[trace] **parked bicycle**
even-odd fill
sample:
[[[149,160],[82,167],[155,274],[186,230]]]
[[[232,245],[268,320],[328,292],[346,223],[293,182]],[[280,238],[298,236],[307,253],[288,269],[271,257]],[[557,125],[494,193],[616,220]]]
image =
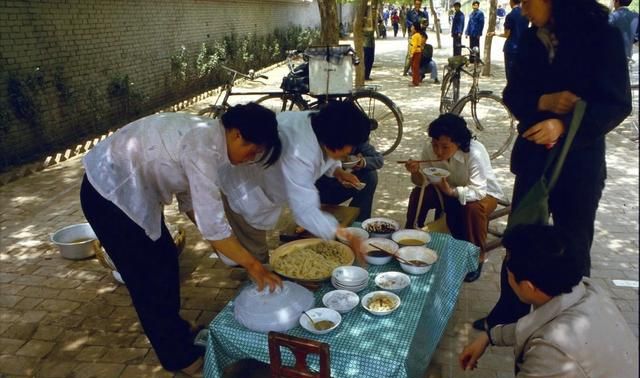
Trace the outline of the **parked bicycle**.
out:
[[[484,144],[492,160],[503,154],[511,145],[516,136],[515,119],[500,97],[489,91],[479,89],[480,67],[482,63],[478,48],[470,49],[463,45],[469,51],[469,55],[451,57],[448,64],[445,68],[441,87],[440,114],[448,112],[462,116],[469,123],[473,120],[474,133],[480,142]],[[460,98],[460,81],[463,73],[472,77],[472,83],[467,95]]]
[[[293,64],[294,58],[301,53],[297,51],[290,51],[287,55],[287,62],[289,69],[289,74],[283,78],[282,91],[246,92],[234,92],[233,89],[236,79],[241,78],[254,80],[267,77],[263,75],[245,74],[225,66],[221,67],[230,73],[230,81],[224,84],[216,102],[202,110],[198,114],[217,118],[230,106],[228,102],[229,97],[236,95],[264,95],[254,101],[276,112],[302,110],[314,110],[331,101],[351,101],[368,116],[371,121],[371,132],[369,141],[382,155],[387,155],[396,149],[402,139],[403,125],[403,116],[400,110],[393,101],[381,93],[373,86],[358,88],[347,94],[316,95],[309,93],[308,78],[308,61],[297,66]]]

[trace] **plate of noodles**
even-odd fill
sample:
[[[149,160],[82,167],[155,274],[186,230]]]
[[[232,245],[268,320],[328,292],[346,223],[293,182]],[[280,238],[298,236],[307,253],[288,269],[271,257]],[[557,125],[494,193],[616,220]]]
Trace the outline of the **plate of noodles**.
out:
[[[324,240],[315,238],[292,241],[282,245],[273,251],[270,256],[269,262],[274,271],[281,276],[297,281],[308,281],[317,282],[328,280],[331,276],[333,270],[339,266],[353,264],[355,256],[351,248],[344,244],[337,241]]]

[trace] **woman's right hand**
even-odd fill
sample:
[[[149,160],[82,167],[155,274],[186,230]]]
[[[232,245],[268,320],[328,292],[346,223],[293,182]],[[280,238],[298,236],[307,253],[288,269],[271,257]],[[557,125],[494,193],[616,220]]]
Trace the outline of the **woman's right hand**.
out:
[[[549,111],[558,114],[566,114],[572,111],[576,103],[580,98],[572,92],[568,91],[563,91],[559,92],[541,95],[538,102],[538,111]]]
[[[258,291],[262,291],[265,286],[269,287],[270,292],[273,292],[278,286],[282,288],[282,279],[275,274],[269,271],[261,264],[256,261],[257,263],[250,266],[247,270],[250,277],[255,283],[258,287]]]
[[[418,173],[420,169],[420,163],[416,161],[409,159],[405,164],[405,169],[406,167],[407,171],[413,174],[416,173]]]

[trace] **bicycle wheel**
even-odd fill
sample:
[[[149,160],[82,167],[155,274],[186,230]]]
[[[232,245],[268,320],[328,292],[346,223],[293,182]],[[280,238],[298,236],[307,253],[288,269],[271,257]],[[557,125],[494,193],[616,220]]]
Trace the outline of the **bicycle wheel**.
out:
[[[259,104],[277,113],[285,111],[290,111],[305,110],[307,105],[298,101],[294,98],[288,95],[282,94],[272,94],[270,95],[266,95],[262,97],[255,101],[255,103]]]
[[[460,75],[453,70],[447,68],[445,75],[442,82],[441,89],[440,108],[439,106],[440,114],[443,114],[451,111],[453,107],[459,99]]]
[[[403,119],[402,114],[393,101],[387,97],[380,93],[371,91],[364,91],[355,94],[350,98],[372,121],[369,143],[375,147],[377,151],[383,155],[387,155],[396,149],[400,142],[402,137],[403,127]]]
[[[494,159],[501,155],[510,148],[516,134],[515,123],[515,119],[501,99],[496,95],[488,93],[479,93],[474,101],[472,96],[467,96],[460,101],[452,112],[463,117],[479,141],[486,147],[491,159]]]

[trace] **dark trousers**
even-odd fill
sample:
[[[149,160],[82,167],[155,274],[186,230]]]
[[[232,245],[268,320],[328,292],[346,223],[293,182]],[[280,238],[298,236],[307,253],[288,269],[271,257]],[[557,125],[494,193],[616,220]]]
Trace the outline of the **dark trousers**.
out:
[[[511,53],[506,53],[505,51],[504,55],[505,65],[505,75],[508,82],[512,76],[513,69],[515,60],[515,54]]]
[[[315,184],[319,192],[321,203],[336,205],[341,203],[351,198],[350,206],[354,207],[358,207],[360,211],[356,221],[362,221],[371,217],[372,205],[373,198],[377,186],[378,178],[376,170],[361,170],[353,172],[361,182],[366,183],[365,187],[359,191],[353,188],[347,188],[338,182],[335,178],[324,176],[317,180]]]
[[[93,187],[85,176],[81,188],[81,205],[86,218],[91,225],[96,235],[114,263],[125,282],[141,324],[160,362],[165,369],[175,372],[190,365],[203,354],[203,349],[193,345],[194,336],[190,329],[190,324],[180,317],[180,289],[178,255],[176,247],[163,219],[161,236],[156,242],[149,238],[143,229],[134,222],[114,204],[101,196]]]
[[[375,47],[364,47],[364,55],[365,79],[370,79],[370,75],[374,61],[375,53]]]
[[[567,245],[567,253],[572,254],[576,259],[577,263],[581,265],[584,276],[589,276],[591,263],[590,253],[594,232],[594,224],[599,201],[604,188],[605,172],[604,167],[595,171],[599,174],[589,176],[589,180],[562,173],[551,195],[549,203],[554,225],[566,239]],[[490,327],[500,324],[512,323],[530,312],[530,305],[521,302],[508,284],[506,267],[503,260],[501,272],[501,293],[498,301],[487,317],[487,322]],[[523,175],[516,175],[512,204],[515,209],[523,197],[538,179],[534,177],[527,177]],[[565,166],[562,172],[571,172],[571,166]]]
[[[480,36],[475,37],[473,36],[469,36],[470,44],[469,48],[478,47],[479,49],[480,45]]]
[[[452,36],[453,40],[453,55],[456,56],[462,55],[462,47],[461,49],[462,44],[461,40],[461,36]]]
[[[392,24],[393,29],[394,33],[394,37],[397,37],[399,26],[396,22],[395,24]]]

